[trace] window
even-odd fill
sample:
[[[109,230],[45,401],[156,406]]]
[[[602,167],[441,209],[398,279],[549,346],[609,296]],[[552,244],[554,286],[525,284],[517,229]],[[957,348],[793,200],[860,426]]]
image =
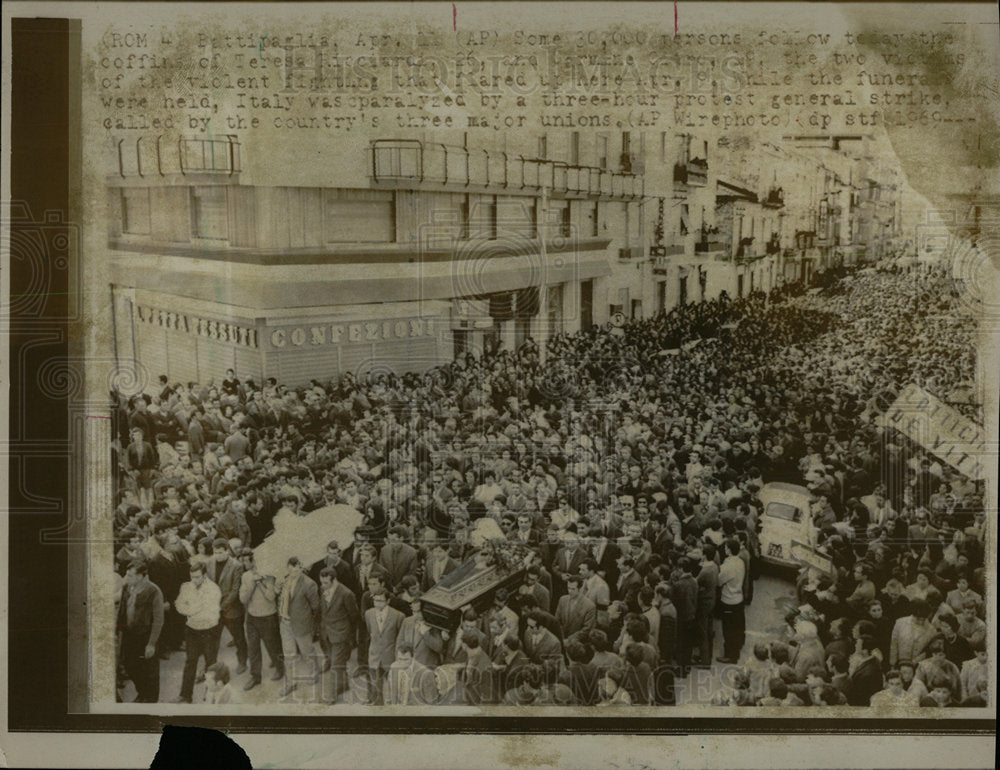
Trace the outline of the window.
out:
[[[766,509],[766,514],[771,517],[777,518],[788,521],[799,522],[802,520],[802,512],[799,508],[784,503],[776,502],[771,502]]]
[[[608,136],[605,134],[599,134],[597,138],[597,144],[598,166],[603,169],[608,168]]]
[[[149,190],[145,188],[123,188],[121,192],[122,232],[126,233],[146,235],[150,234],[150,207]]]
[[[600,215],[599,202],[595,201],[590,215],[591,233],[592,237],[599,237],[600,233]]]
[[[569,237],[571,233],[571,225],[570,202],[566,200],[550,200],[549,205],[549,224],[550,228],[548,232],[549,237],[556,235],[564,237]],[[552,224],[556,227],[555,231],[551,230]]]
[[[561,214],[560,229],[560,235],[567,238],[571,236],[572,231],[571,218],[571,206],[569,201],[567,201],[565,206],[562,210]]]
[[[460,227],[459,240],[469,240],[470,236],[471,207],[470,198],[467,194],[460,204]]]
[[[323,204],[323,221],[324,243],[391,242],[395,241],[395,211],[394,198],[392,192],[374,191],[326,189],[324,193]]]
[[[196,238],[215,239],[228,239],[228,218],[227,189],[223,186],[211,186],[205,187],[200,186],[190,188],[191,220],[192,236]]]
[[[543,134],[538,137],[538,158],[542,159],[546,159],[548,157],[547,138],[547,134]]]
[[[667,132],[664,131],[660,133],[660,162],[665,164],[667,156]]]
[[[626,131],[622,133],[622,151],[623,155],[628,155],[631,151],[630,132]]]
[[[489,197],[485,203],[487,218],[487,232],[489,240],[496,240],[498,237],[498,201],[496,196]]]
[[[570,142],[570,165],[580,165],[580,132],[575,131],[571,133]]]

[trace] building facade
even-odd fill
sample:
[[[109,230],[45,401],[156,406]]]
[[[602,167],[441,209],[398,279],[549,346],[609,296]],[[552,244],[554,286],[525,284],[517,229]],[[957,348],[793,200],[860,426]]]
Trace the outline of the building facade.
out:
[[[606,323],[617,314],[638,320],[689,302],[770,290],[781,280],[809,279],[809,272],[793,270],[816,245],[844,236],[823,204],[845,177],[805,153],[675,132],[437,132],[324,145],[315,157],[258,157],[236,137],[119,140],[112,148],[118,168],[108,179],[115,352],[120,359],[133,359],[173,381],[220,379],[231,367],[241,379],[274,377],[292,385],[340,374],[424,370],[467,352],[502,346],[512,350],[530,337],[542,343],[552,335]],[[887,207],[877,183],[856,200],[845,196],[867,249],[885,248]]]

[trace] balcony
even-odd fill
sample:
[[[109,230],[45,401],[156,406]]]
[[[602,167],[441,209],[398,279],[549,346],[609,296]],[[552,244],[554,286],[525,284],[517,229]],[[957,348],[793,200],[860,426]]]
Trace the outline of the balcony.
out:
[[[604,168],[568,164],[557,160],[516,156],[500,151],[462,147],[416,140],[394,139],[380,139],[371,142],[371,179],[375,188],[436,190],[453,192],[458,190],[533,194],[546,188],[556,197],[616,200],[634,200],[643,197],[644,181],[641,171],[614,171]]]
[[[155,137],[141,136],[134,141],[118,140],[117,149],[120,178],[180,175],[205,175],[231,177],[234,182],[241,169],[241,145],[235,136],[213,139],[196,139],[180,138],[176,142],[166,141],[162,135]]]
[[[766,255],[776,255],[781,253],[781,247],[780,238],[776,235],[772,235],[771,239],[766,243],[765,250]]]
[[[639,174],[643,174],[645,170],[644,160],[634,153],[630,153],[626,152],[621,154],[620,164],[623,171],[628,173]]]
[[[780,208],[784,206],[784,196],[783,189],[779,187],[775,188],[771,188],[765,197],[761,199],[761,203],[764,207],[771,208]]]
[[[687,166],[687,184],[690,186],[706,186],[708,181],[708,163],[707,159],[694,158],[689,160]]]
[[[627,248],[619,248],[619,260],[622,261],[638,260],[643,258],[644,254],[644,247],[631,247]]]
[[[695,243],[695,253],[709,253],[724,250],[725,246],[723,242],[719,240],[710,240],[704,239]]]
[[[686,252],[685,244],[681,243],[662,246],[651,246],[649,250],[649,255],[652,259],[653,267],[653,273],[657,275],[666,275],[671,263],[670,257],[683,256]]]
[[[685,254],[685,246],[682,244],[658,245],[650,246],[649,251],[649,256],[655,258],[660,258]]]

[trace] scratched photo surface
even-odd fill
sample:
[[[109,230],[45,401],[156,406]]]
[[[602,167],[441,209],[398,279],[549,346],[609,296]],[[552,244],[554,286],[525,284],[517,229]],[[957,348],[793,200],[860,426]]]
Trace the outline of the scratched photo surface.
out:
[[[75,480],[86,512],[72,527],[87,564],[79,711],[192,715],[428,715],[970,718],[995,714],[995,663],[998,131],[996,10],[985,4],[439,4],[81,7],[82,218],[79,224],[82,354],[51,386],[73,385],[85,431]]]

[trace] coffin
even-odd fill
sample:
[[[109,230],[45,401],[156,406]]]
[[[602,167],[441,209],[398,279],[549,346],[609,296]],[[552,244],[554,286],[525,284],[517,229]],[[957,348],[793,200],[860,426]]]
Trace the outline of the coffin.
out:
[[[463,607],[469,605],[479,613],[492,606],[495,593],[501,588],[506,588],[511,594],[524,582],[525,568],[521,566],[503,571],[494,565],[484,566],[479,558],[473,557],[446,575],[433,587],[422,595],[422,613],[428,624],[452,632],[459,626]]]

